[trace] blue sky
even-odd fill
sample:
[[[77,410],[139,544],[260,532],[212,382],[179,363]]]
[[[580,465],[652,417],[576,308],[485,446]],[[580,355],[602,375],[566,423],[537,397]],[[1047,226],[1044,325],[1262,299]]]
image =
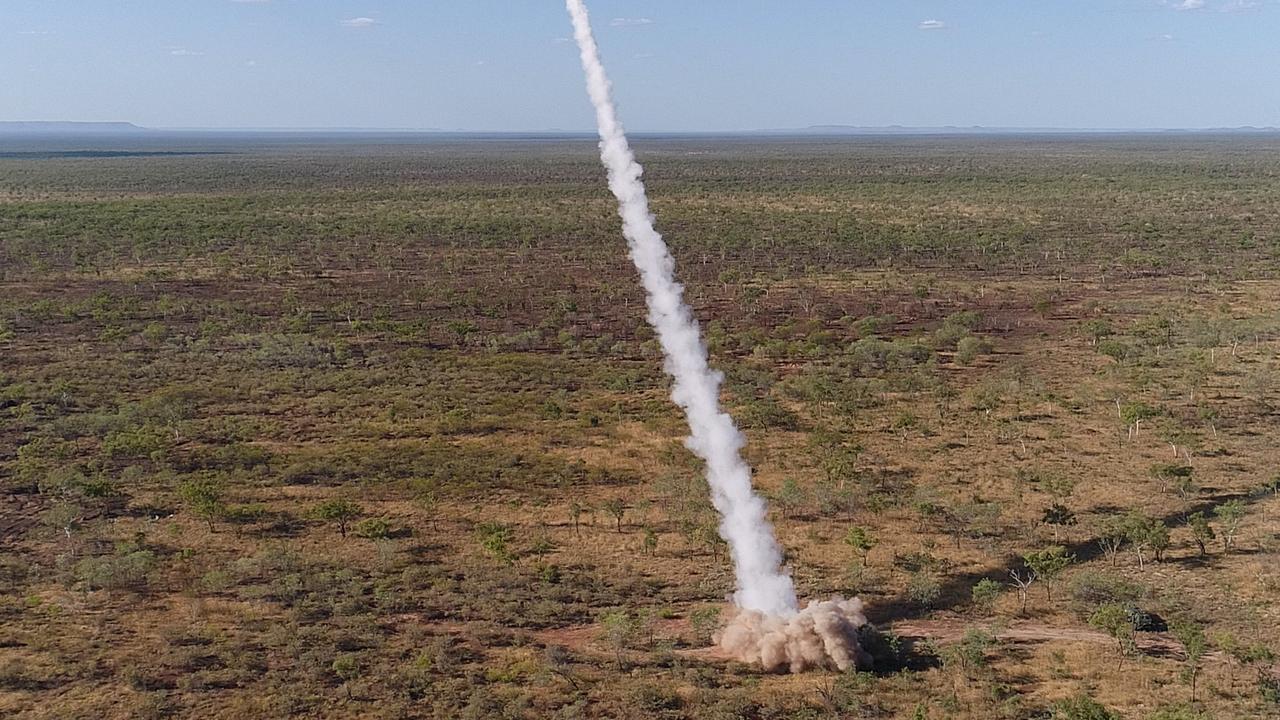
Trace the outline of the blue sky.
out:
[[[1280,125],[1280,0],[587,0],[627,127],[642,131],[748,130],[816,125],[961,125],[1118,128]],[[590,130],[593,122],[562,2],[550,0],[0,0],[0,120],[125,120],[152,127],[383,127],[481,130]]]

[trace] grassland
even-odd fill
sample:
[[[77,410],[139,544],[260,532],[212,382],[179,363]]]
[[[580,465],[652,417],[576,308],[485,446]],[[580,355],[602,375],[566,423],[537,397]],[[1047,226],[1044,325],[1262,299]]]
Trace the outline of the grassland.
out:
[[[696,465],[688,451],[591,142],[565,139],[411,140],[359,143],[209,139],[86,156],[59,148],[18,148],[0,160],[0,716],[31,718],[235,717],[816,718],[1265,718],[1280,712],[1280,499],[1277,495],[1280,391],[1280,141],[1268,135],[995,138],[649,138],[638,143],[656,211],[726,384],[726,404],[748,432],[750,456],[802,595],[860,594],[879,630],[877,671],[773,676],[719,659],[708,640],[733,580]],[[1014,581],[1040,569],[1024,599]]]

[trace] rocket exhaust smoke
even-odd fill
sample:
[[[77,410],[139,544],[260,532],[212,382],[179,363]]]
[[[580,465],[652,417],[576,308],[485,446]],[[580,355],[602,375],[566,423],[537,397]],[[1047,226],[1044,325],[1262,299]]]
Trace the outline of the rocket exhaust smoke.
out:
[[[646,295],[648,318],[665,353],[665,370],[673,379],[672,399],[684,412],[691,432],[685,445],[705,462],[712,501],[722,519],[718,530],[730,547],[737,588],[732,600],[737,610],[720,636],[720,645],[742,660],[759,662],[769,669],[787,667],[797,671],[818,665],[852,666],[861,655],[854,630],[864,623],[859,600],[812,603],[801,612],[790,575],[782,568],[782,555],[774,537],[764,501],[753,492],[750,469],[739,453],[746,440],[718,403],[722,374],[711,369],[696,320],[683,300],[683,287],[674,279],[675,262],[655,226],[641,177],[642,169],[634,157],[612,101],[610,82],[605,72],[582,0],[566,0],[586,79],[587,90],[596,113],[601,159],[607,170],[609,188],[616,197],[631,258],[640,276]]]

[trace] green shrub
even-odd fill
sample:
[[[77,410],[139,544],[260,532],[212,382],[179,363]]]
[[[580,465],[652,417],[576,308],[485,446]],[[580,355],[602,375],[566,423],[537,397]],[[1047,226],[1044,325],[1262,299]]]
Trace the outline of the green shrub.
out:
[[[149,574],[155,566],[155,557],[152,552],[144,550],[132,550],[110,556],[83,559],[76,564],[74,572],[77,579],[84,582],[88,590],[107,589],[125,589],[135,587],[145,583]]]
[[[354,534],[360,537],[370,539],[384,539],[390,536],[392,532],[391,524],[385,518],[377,517],[370,517],[362,520],[356,524],[353,530]]]
[[[922,571],[916,571],[910,575],[907,588],[907,594],[910,600],[923,607],[931,607],[941,595],[941,585],[936,575],[930,572]]]

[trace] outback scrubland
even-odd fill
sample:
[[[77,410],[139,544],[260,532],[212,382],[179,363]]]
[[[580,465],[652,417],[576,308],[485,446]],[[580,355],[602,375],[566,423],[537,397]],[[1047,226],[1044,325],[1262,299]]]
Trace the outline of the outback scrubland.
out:
[[[1280,140],[1268,135],[973,138],[639,138],[652,201],[725,387],[802,598],[858,594],[867,604],[875,670],[778,675],[723,660],[710,641],[733,579],[697,464],[689,453],[593,146],[589,140],[207,141],[84,152],[23,147],[0,152],[0,715],[22,718],[1016,718],[1177,720],[1275,717],[1280,711],[1280,386]]]

